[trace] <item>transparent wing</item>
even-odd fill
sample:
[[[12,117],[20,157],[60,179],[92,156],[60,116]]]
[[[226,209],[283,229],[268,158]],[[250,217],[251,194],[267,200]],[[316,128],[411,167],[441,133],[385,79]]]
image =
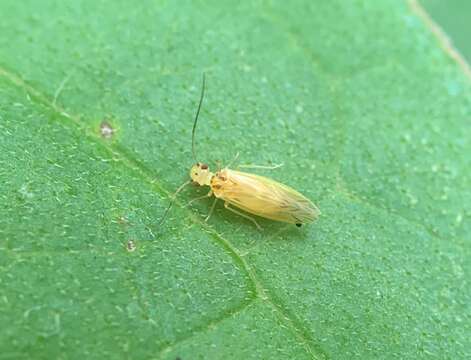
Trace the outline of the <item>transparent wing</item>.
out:
[[[224,174],[227,179],[218,191],[214,191],[216,196],[241,209],[250,213],[263,217],[279,221],[298,224],[309,223],[316,219],[320,213],[318,209],[311,201],[295,190],[287,186],[270,179],[260,176],[243,172],[225,169]]]

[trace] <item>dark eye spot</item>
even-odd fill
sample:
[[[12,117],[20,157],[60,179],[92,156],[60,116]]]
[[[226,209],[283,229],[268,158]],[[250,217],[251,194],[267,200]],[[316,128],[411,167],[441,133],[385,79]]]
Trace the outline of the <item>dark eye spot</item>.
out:
[[[301,227],[303,225],[300,223],[296,223],[297,228],[298,227]]]
[[[208,169],[208,165],[206,164],[201,164],[200,168],[201,166],[201,169],[206,170]]]
[[[197,171],[196,173],[194,173],[195,176],[199,176],[198,175]]]

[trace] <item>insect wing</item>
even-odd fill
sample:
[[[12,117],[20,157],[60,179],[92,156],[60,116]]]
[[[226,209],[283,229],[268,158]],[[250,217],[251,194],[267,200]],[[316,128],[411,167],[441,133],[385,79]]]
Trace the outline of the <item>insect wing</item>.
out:
[[[219,197],[237,207],[248,212],[256,215],[274,220],[298,224],[309,223],[315,220],[320,213],[316,206],[308,199],[298,192],[291,188],[268,178],[252,174],[226,169],[225,174],[227,177],[227,186],[224,186]]]

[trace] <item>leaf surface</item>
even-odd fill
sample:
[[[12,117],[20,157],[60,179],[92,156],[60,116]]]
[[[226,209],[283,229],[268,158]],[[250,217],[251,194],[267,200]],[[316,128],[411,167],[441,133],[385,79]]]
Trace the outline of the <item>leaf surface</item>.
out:
[[[62,1],[40,2],[2,1],[0,29],[0,284],[0,348],[4,358],[265,359],[411,358],[464,359],[471,355],[471,221],[471,83],[407,1],[189,2]],[[208,83],[197,135],[197,157],[215,167],[218,160],[226,165],[239,151],[242,164],[284,164],[279,170],[257,172],[293,187],[314,201],[323,212],[317,223],[301,228],[259,219],[264,231],[259,232],[250,222],[224,209],[220,202],[208,224],[203,221],[213,200],[203,200],[186,208],[185,204],[208,190],[190,187],[182,193],[163,227],[158,224],[173,191],[186,180],[192,162],[190,133],[204,71]]]

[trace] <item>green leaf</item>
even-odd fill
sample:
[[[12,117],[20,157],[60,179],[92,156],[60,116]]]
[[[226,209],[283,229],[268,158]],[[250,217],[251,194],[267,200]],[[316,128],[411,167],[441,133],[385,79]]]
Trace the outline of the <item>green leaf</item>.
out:
[[[469,63],[471,59],[471,45],[469,41],[471,34],[470,18],[471,10],[471,3],[466,0],[449,0],[445,1],[435,0],[421,0],[424,6],[431,15],[446,32],[450,36],[452,41],[463,54]]]
[[[471,357],[471,172],[471,81],[423,20],[414,1],[175,2],[75,1],[74,2],[5,1],[0,4],[0,141],[0,358],[264,359],[417,358],[462,359]],[[225,210],[220,201],[209,223],[203,222],[212,200],[205,200],[185,208],[187,201],[206,193],[207,189],[187,188],[162,226],[158,224],[174,190],[186,180],[192,162],[190,133],[204,71],[209,83],[197,133],[197,154],[214,166],[217,160],[227,164],[239,151],[242,163],[285,165],[278,170],[258,172],[298,189],[318,205],[323,213],[316,223],[301,228],[261,219],[262,233],[245,219]]]

